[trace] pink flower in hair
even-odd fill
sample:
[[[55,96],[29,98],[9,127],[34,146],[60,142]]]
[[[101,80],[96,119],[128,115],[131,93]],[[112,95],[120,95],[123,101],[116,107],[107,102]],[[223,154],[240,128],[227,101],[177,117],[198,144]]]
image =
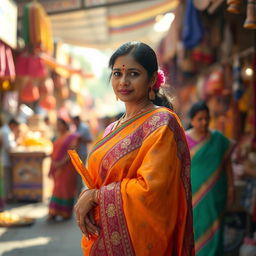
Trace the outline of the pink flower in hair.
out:
[[[164,72],[163,71],[159,69],[157,73],[157,78],[156,82],[153,87],[153,89],[158,89],[164,84],[166,79],[165,78]]]

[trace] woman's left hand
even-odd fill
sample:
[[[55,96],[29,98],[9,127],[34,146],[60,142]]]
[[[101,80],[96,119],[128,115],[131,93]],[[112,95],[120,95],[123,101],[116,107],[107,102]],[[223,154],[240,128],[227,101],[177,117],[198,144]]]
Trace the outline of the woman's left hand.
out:
[[[77,202],[75,205],[75,212],[78,226],[88,239],[89,239],[91,234],[98,235],[99,233],[99,229],[95,224],[92,217],[93,212],[93,208],[97,205],[97,196],[98,190],[97,189],[93,189],[89,190],[83,191]]]

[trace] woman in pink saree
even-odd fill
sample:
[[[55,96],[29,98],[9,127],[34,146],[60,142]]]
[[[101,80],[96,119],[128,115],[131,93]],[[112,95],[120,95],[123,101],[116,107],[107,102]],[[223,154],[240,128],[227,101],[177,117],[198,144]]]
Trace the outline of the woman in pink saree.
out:
[[[50,200],[48,220],[53,220],[60,216],[63,220],[70,219],[72,215],[74,202],[77,191],[76,182],[76,173],[74,168],[67,153],[67,150],[75,148],[78,142],[79,135],[75,133],[71,133],[69,130],[69,127],[67,123],[64,119],[59,118],[57,121],[57,129],[58,135],[53,144],[52,162],[50,170],[49,175],[53,180],[54,184],[52,196]]]

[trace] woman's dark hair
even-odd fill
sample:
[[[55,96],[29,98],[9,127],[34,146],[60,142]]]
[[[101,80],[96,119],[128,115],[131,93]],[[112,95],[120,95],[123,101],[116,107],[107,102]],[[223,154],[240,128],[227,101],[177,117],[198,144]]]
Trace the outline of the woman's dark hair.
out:
[[[10,125],[16,125],[16,126],[20,124],[18,120],[14,118],[11,118],[8,123]]]
[[[134,41],[136,42],[128,42],[119,47],[113,54],[110,59],[109,62],[109,66],[112,70],[115,63],[115,62],[118,57],[126,55],[131,54],[134,58],[140,65],[144,67],[147,72],[149,80],[153,77],[153,76],[158,70],[158,64],[157,57],[154,51],[151,47],[144,43]],[[156,96],[155,100],[151,100],[155,105],[168,107],[168,108],[172,109],[172,105],[168,100],[166,96],[162,94],[159,94],[159,89],[154,89]]]
[[[59,118],[56,120],[63,124],[66,128],[68,131],[69,129],[69,125],[63,118]]]
[[[207,102],[201,101],[197,101],[199,102],[194,103],[191,108],[189,112],[189,115],[190,119],[194,119],[192,118],[195,117],[196,114],[201,111],[206,111],[209,116],[210,114],[210,112],[208,107],[206,103]]]

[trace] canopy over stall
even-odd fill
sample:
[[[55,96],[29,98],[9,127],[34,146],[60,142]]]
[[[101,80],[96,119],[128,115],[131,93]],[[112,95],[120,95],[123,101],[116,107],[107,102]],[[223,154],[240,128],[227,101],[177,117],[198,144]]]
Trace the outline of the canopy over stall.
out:
[[[82,46],[98,48],[115,47],[126,41],[136,40],[140,40],[151,44],[156,45],[163,36],[163,32],[155,32],[154,27],[157,17],[173,11],[178,6],[179,0],[142,0],[138,1],[128,0],[99,0],[95,1],[85,0],[45,0],[40,2],[44,7],[50,18],[54,37],[59,38],[64,42]],[[22,6],[29,1],[25,0],[16,0],[19,4],[19,17],[22,17]]]

